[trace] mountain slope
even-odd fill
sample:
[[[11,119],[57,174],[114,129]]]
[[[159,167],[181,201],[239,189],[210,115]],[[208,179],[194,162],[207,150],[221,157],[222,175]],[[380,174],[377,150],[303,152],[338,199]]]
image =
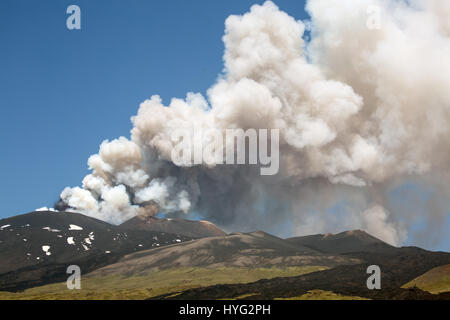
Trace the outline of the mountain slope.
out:
[[[151,216],[139,215],[127,221],[120,225],[121,228],[129,230],[139,230],[163,232],[167,233],[178,234],[194,238],[199,238],[221,236],[225,236],[226,233],[213,224],[207,221],[194,221],[178,219],[161,219]]]
[[[321,266],[332,267],[337,265],[357,263],[361,261],[350,257],[323,254],[305,247],[294,245],[280,238],[261,232],[247,234],[239,233],[234,233],[224,237],[215,237],[205,238],[160,248],[143,251],[125,256],[116,263],[104,267],[95,271],[88,276],[126,275],[141,275],[153,270],[158,270],[172,268],[195,267],[211,268],[232,267],[268,267],[277,266],[281,267],[292,266]]]
[[[185,299],[217,299],[242,297],[263,299],[286,298],[297,298],[311,292],[332,292],[337,296],[355,296],[374,299],[446,299],[447,293],[436,296],[417,288],[405,289],[400,287],[435,267],[450,264],[450,253],[428,251],[413,247],[395,248],[361,231],[354,231],[333,235],[321,235],[293,238],[285,240],[260,231],[251,233],[234,233],[226,236],[195,239],[151,231],[125,229],[77,214],[45,212],[26,215],[0,221],[0,241],[7,241],[0,244],[0,258],[10,264],[9,271],[0,274],[0,290],[16,291],[20,289],[35,287],[23,293],[1,295],[7,298],[35,298],[40,296],[61,298],[66,296],[65,281],[68,276],[64,273],[69,263],[82,266],[84,290],[73,294],[74,298],[98,297],[102,298],[127,297],[143,299],[147,297]],[[379,265],[382,272],[382,290],[368,290],[366,284],[368,276],[366,270],[369,265]],[[24,250],[31,250],[31,262]],[[19,266],[19,270],[11,270],[14,264]],[[72,236],[73,245],[66,240]],[[23,238],[32,239],[30,245]]]
[[[432,269],[423,274],[404,285],[403,287],[407,288],[416,287],[434,294],[444,292],[450,292],[450,264],[442,266],[440,266]]]
[[[328,270],[315,272],[297,277],[280,278],[268,280],[262,280],[248,284],[219,285],[203,288],[199,288],[188,290],[176,295],[172,299],[222,299],[243,296],[247,296],[251,299],[268,299],[298,297],[312,290],[323,290],[345,295],[363,297],[373,299],[448,299],[449,295],[444,293],[439,296],[435,296],[416,288],[404,290],[401,286],[431,269],[440,266],[450,264],[450,253],[440,252],[431,252],[417,248],[404,247],[406,248],[396,248],[386,253],[372,253],[366,252],[348,253],[340,256],[357,258],[363,263],[350,265],[340,265]],[[366,272],[368,265],[378,265],[381,269],[381,290],[367,290],[366,281],[369,276]],[[170,294],[159,298],[169,298]]]
[[[39,284],[57,281],[61,278],[66,278],[66,267],[72,264],[79,265],[83,274],[113,262],[125,254],[145,249],[191,240],[187,237],[158,232],[137,230],[124,230],[104,222],[77,213],[55,212],[48,211],[44,212],[35,212],[1,220],[0,221],[0,290],[14,290]]]

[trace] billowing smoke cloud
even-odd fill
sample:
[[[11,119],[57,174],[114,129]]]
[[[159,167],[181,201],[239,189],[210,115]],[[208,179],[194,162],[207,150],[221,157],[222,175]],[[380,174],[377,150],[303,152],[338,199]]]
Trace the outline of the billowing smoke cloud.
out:
[[[66,188],[61,195],[61,200],[74,210],[115,223],[120,223],[142,212],[156,212],[155,203],[163,213],[175,216],[195,212],[229,230],[263,229],[278,233],[284,228],[295,234],[337,231],[353,228],[364,229],[390,243],[398,245],[405,241],[408,229],[414,221],[403,214],[388,210],[387,192],[392,182],[433,172],[447,172],[450,162],[450,138],[448,126],[450,119],[450,1],[434,1],[352,0],[313,0],[306,5],[312,20],[307,23],[297,21],[282,11],[272,2],[254,6],[244,16],[230,16],[226,21],[225,35],[224,72],[208,91],[206,99],[200,94],[188,93],[186,99],[173,99],[167,107],[157,95],[142,103],[136,116],[132,118],[131,140],[122,137],[116,140],[103,142],[97,155],[93,155],[88,162],[92,173],[84,178],[82,188]],[[273,176],[262,176],[256,166],[211,164],[189,165],[175,165],[170,157],[178,142],[173,134],[177,129],[195,129],[224,131],[230,128],[280,129],[280,172]],[[380,29],[367,28],[368,8],[375,6],[381,10]],[[304,42],[306,27],[310,30],[311,41]],[[432,220],[434,210],[430,209],[429,216]]]

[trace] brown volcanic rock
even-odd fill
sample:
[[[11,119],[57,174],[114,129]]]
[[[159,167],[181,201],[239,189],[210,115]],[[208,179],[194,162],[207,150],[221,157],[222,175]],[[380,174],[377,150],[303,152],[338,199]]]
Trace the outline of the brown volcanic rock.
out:
[[[226,236],[226,233],[212,223],[205,221],[195,221],[180,219],[162,219],[152,216],[143,214],[145,215],[139,215],[127,221],[120,225],[120,228],[130,230],[140,230],[161,232],[185,236],[187,237],[198,238],[213,237]]]

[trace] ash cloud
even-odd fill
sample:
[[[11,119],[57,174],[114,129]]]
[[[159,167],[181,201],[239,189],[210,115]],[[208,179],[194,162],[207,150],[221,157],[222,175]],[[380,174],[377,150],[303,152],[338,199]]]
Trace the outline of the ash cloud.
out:
[[[102,142],[99,153],[90,157],[88,163],[92,173],[85,177],[81,187],[67,188],[61,193],[61,202],[75,211],[114,223],[120,223],[140,213],[156,214],[155,205],[163,212],[175,216],[196,212],[226,229],[245,231],[256,229],[274,230],[287,224],[295,235],[360,228],[392,244],[399,245],[405,241],[409,230],[418,216],[390,210],[385,192],[392,183],[433,173],[448,172],[450,161],[450,136],[448,126],[450,114],[450,2],[446,1],[338,0],[313,0],[306,4],[312,21],[304,22],[295,20],[271,2],[253,6],[247,14],[230,16],[225,23],[224,72],[204,96],[197,93],[188,93],[185,99],[173,99],[166,107],[157,94],[142,103],[132,121],[131,137]],[[191,130],[195,128],[218,130],[223,133],[230,128],[280,129],[280,172],[274,176],[261,176],[255,166],[210,164],[177,166],[170,159],[177,142],[172,133],[179,128]],[[374,5],[381,8],[381,28],[373,31],[367,27],[367,8]],[[425,218],[437,234],[442,227],[432,221],[442,221],[442,209],[436,210],[430,205]],[[439,189],[439,203],[448,201],[450,191]],[[307,43],[303,40],[306,26],[311,32],[311,40]],[[427,229],[428,239],[433,233]]]

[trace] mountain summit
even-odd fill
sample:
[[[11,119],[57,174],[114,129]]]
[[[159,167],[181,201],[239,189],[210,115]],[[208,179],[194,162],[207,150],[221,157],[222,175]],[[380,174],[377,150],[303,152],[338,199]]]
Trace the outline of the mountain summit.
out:
[[[182,235],[187,237],[198,238],[224,236],[227,234],[212,223],[207,221],[195,221],[180,219],[163,219],[147,215],[139,215],[120,225],[120,228],[130,230],[140,230],[160,232]]]
[[[321,234],[299,237],[289,238],[288,241],[296,245],[300,245],[325,253],[332,253],[337,254],[357,252],[383,252],[390,251],[396,247],[394,247],[381,240],[376,238],[364,231],[360,230],[353,230],[335,234]]]
[[[447,268],[431,273],[431,277],[424,274],[434,268],[450,264],[450,253],[428,251],[413,247],[396,248],[360,230],[348,231],[336,234],[323,234],[285,239],[260,231],[249,233],[238,232],[227,235],[213,224],[205,221],[190,221],[178,219],[158,219],[149,214],[137,216],[118,227],[78,213],[46,211],[40,211],[0,220],[0,292],[0,297],[25,297],[42,298],[42,292],[54,294],[49,296],[67,299],[68,295],[66,285],[68,265],[78,265],[82,271],[84,287],[82,294],[88,297],[117,297],[118,291],[123,297],[158,298],[170,297],[177,293],[176,299],[217,299],[237,297],[245,295],[266,299],[298,297],[312,290],[320,290],[350,296],[378,299],[443,298],[433,294],[414,289],[412,293],[402,286],[423,275],[427,283],[438,283],[446,295]],[[366,289],[367,265],[379,265],[383,273],[383,290],[375,292]],[[63,285],[47,286],[59,282]]]

